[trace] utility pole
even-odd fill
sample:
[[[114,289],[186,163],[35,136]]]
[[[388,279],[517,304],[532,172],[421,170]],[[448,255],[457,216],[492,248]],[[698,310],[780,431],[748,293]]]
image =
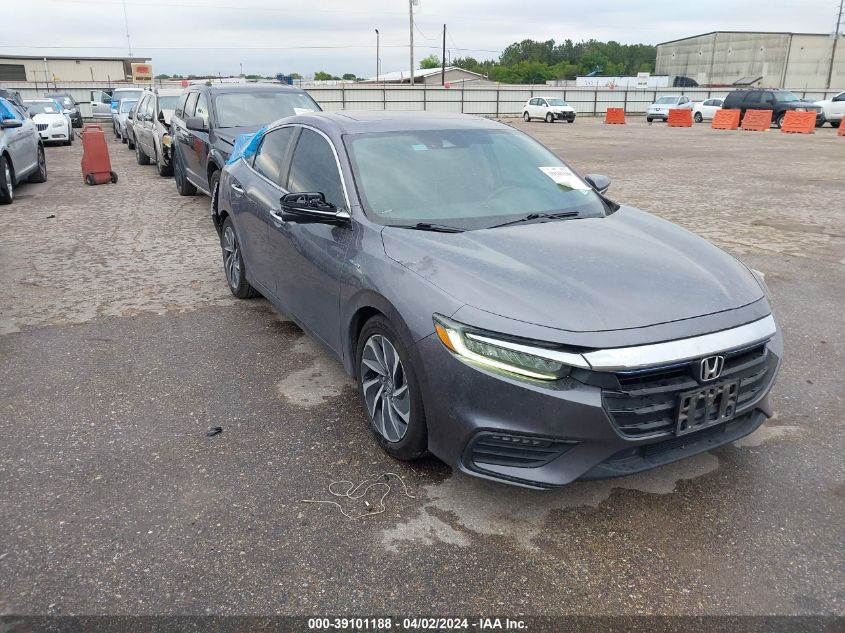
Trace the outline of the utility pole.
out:
[[[414,0],[409,0],[409,26],[410,56],[410,85],[414,86],[414,42],[413,44],[414,29],[413,8]]]
[[[129,30],[128,23],[128,19],[126,5],[126,0],[123,0],[122,4],[123,6],[124,19],[126,32],[126,36],[128,45],[128,52],[130,59],[133,55],[132,52],[130,35]]]
[[[838,15],[834,35],[830,62],[826,85],[826,89],[830,89],[832,74],[836,53],[837,46],[842,18],[843,10],[843,5],[845,4],[845,0],[840,0]]]
[[[380,34],[378,29],[376,27],[375,32],[377,37],[376,56],[376,84],[379,80],[379,75],[380,55],[379,51],[380,45]]]
[[[442,53],[441,64],[441,85],[445,87],[445,78],[446,56],[445,52],[446,50],[446,24],[444,24],[443,27]]]

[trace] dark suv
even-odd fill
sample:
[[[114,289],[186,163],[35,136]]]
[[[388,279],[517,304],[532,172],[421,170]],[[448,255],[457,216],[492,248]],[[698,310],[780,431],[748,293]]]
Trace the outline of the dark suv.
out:
[[[181,96],[171,119],[171,132],[173,147],[173,170],[178,193],[184,196],[194,195],[198,190],[212,197],[212,212],[216,201],[216,191],[221,171],[232,150],[236,137],[244,133],[254,132],[274,121],[289,116],[322,110],[318,104],[303,90],[287,86],[266,84],[240,85],[216,85],[203,84],[192,86]]]
[[[772,110],[772,120],[779,129],[787,111],[812,111],[816,113],[817,125],[823,124],[824,116],[821,107],[800,99],[793,93],[787,90],[769,89],[747,89],[743,90],[736,90],[728,94],[722,105],[722,109],[741,109],[741,120],[747,110]]]

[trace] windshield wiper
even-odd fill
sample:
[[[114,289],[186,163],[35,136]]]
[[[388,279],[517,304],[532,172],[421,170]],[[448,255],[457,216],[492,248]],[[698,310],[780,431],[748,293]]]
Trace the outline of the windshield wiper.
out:
[[[559,219],[579,216],[579,211],[565,211],[567,212],[549,213],[531,213],[521,218],[495,225],[487,228],[496,228],[515,224],[540,219]]]
[[[401,228],[448,233],[457,233],[464,232],[466,229],[446,225],[424,222],[420,222],[413,225],[391,225],[397,228]]]

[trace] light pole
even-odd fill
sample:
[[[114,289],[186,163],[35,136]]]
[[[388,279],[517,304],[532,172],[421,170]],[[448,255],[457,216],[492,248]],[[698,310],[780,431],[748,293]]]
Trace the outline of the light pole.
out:
[[[379,70],[380,54],[379,50],[380,44],[380,34],[377,28],[375,30],[377,43],[376,50],[376,84],[379,80]]]
[[[414,0],[409,0],[409,18],[410,24],[409,28],[410,54],[410,85],[414,85],[414,52],[413,33],[414,29],[413,12]]]

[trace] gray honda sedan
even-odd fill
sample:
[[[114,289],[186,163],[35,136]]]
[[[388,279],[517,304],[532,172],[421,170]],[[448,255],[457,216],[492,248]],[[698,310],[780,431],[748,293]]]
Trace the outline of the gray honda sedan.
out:
[[[343,111],[305,114],[280,120],[259,133],[224,169],[212,216],[221,238],[225,275],[232,293],[240,299],[263,295],[340,360],[357,382],[368,423],[381,446],[396,459],[412,459],[430,452],[465,473],[499,481],[540,488],[563,485],[576,479],[625,475],[693,455],[748,435],[772,414],[769,393],[781,360],[782,342],[762,277],[704,239],[648,213],[616,203],[606,196],[609,179],[596,175],[581,176],[538,142],[507,125],[472,116],[425,113]]]

